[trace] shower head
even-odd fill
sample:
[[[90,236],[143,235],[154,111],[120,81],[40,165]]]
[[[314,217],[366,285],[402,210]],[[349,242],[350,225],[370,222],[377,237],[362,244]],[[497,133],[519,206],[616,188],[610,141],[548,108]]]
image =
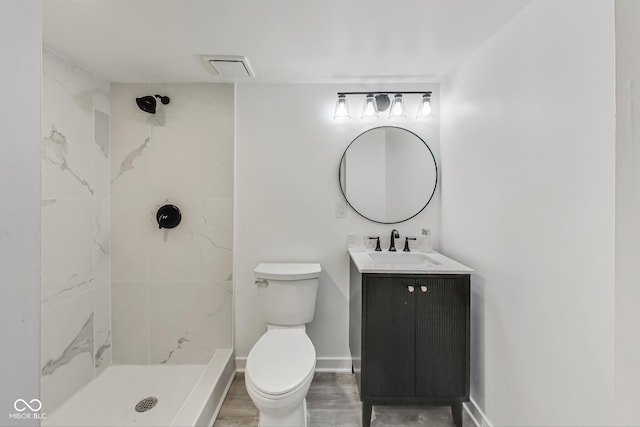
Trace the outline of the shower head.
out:
[[[162,104],[165,105],[169,104],[170,98],[166,96],[162,96],[156,94],[155,97],[150,95],[141,97],[136,99],[136,103],[141,110],[147,113],[152,114],[156,114],[156,108],[157,102],[155,98],[159,98]]]

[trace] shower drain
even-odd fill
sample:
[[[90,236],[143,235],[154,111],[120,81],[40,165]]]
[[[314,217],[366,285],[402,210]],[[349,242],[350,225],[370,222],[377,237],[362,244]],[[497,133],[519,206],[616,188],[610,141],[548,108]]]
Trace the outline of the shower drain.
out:
[[[157,404],[158,400],[156,397],[148,397],[143,399],[136,404],[135,409],[138,412],[145,412],[151,409]]]

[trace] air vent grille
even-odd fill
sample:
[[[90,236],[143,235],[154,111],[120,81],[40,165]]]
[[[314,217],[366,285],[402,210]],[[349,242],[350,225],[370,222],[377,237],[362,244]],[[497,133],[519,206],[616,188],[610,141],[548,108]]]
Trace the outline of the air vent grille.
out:
[[[254,75],[247,58],[243,56],[223,55],[218,55],[214,56],[205,56],[203,58],[210,66],[214,74],[222,78],[229,79],[254,77]]]

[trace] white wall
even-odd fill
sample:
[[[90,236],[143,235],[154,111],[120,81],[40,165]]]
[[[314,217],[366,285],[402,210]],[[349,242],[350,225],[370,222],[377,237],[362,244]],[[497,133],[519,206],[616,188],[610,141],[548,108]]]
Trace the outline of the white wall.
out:
[[[43,54],[42,147],[42,196],[41,219],[42,245],[42,286],[41,377],[43,410],[49,413],[90,381],[111,363],[110,279],[109,118],[109,83],[76,65],[45,49]]]
[[[614,372],[614,227],[615,131],[614,14],[613,1],[539,0],[532,3],[455,71],[443,93],[442,132],[443,193],[442,210],[442,245],[446,253],[476,270],[472,282],[472,397],[494,425],[611,425]]]
[[[349,99],[353,119],[345,122],[333,121],[337,91],[390,90],[389,86],[375,85],[247,85],[237,86],[236,139],[236,188],[234,289],[235,293],[235,348],[240,368],[253,345],[264,331],[266,326],[258,318],[253,269],[259,262],[316,261],[322,264],[315,321],[307,329],[316,349],[319,368],[350,369],[348,345],[348,285],[349,264],[345,237],[349,233],[381,235],[388,248],[389,232],[396,227],[404,235],[418,235],[422,227],[432,227],[436,247],[439,236],[440,208],[439,193],[421,214],[408,222],[392,225],[377,224],[364,219],[349,209],[345,219],[335,218],[335,202],[343,199],[338,182],[338,167],[342,154],[350,142],[364,130],[385,124],[405,127],[422,137],[439,157],[439,123],[436,117],[420,123],[414,119],[416,105],[407,103],[409,118],[405,121],[393,121],[383,117],[376,121],[364,122],[359,118],[362,104]],[[438,87],[433,85],[394,85],[395,90],[434,90],[434,113],[438,113]]]
[[[231,84],[170,84],[164,85],[112,84],[112,186],[112,288],[113,360],[117,364],[208,363],[217,348],[232,348],[232,278],[234,90]],[[165,126],[137,108],[135,97],[158,94],[170,96],[170,104],[163,106]],[[160,230],[156,219],[157,209],[167,203],[178,206],[182,214],[182,222],[176,228]]]
[[[2,73],[4,83],[0,104],[0,128],[2,132],[0,151],[0,283],[2,294],[0,301],[0,400],[0,418],[2,425],[38,425],[33,419],[21,421],[8,418],[9,413],[15,413],[13,405],[16,399],[22,398],[28,401],[39,397],[40,338],[39,334],[40,320],[40,115],[42,35],[41,24],[41,1],[12,0],[0,2],[0,46],[5,64]]]
[[[639,284],[640,270],[640,111],[638,107],[640,100],[640,29],[637,24],[640,20],[640,2],[629,0],[616,0],[616,99],[617,108],[616,151],[616,288],[616,405],[617,423],[633,426],[640,425],[640,414],[637,409],[640,396],[638,385],[640,381],[640,338],[639,334],[640,314],[638,307],[640,300],[640,288]]]

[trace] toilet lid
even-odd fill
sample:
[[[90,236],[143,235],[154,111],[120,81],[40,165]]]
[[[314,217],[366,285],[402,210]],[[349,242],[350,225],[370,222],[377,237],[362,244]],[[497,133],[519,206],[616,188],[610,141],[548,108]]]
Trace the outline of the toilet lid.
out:
[[[280,280],[300,280],[318,278],[321,272],[321,267],[319,263],[260,263],[254,270],[256,277],[265,279]]]
[[[311,341],[303,330],[297,329],[273,329],[266,332],[258,341],[251,350],[247,359],[246,374],[257,389],[266,394],[275,395],[287,393],[300,385],[311,373],[315,366],[315,350]]]

